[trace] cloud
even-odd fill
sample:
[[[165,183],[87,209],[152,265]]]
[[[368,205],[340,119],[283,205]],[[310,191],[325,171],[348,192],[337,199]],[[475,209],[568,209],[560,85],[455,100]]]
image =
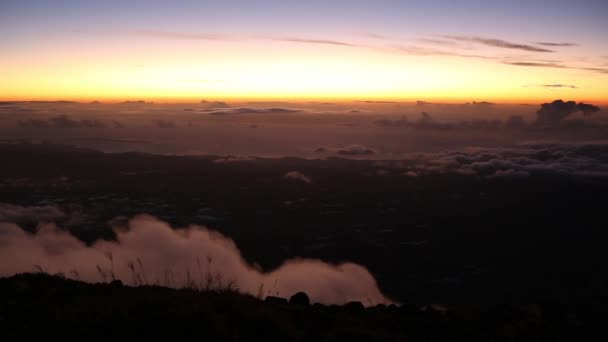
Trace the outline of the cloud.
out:
[[[210,115],[227,115],[250,114],[278,114],[297,113],[303,111],[299,109],[285,108],[278,107],[268,108],[256,108],[242,107],[240,108],[232,108],[210,109],[204,109],[199,111],[206,112]]]
[[[538,67],[549,68],[568,69],[588,71],[591,71],[604,74],[608,73],[608,69],[603,68],[589,67],[578,67],[565,65],[561,63],[555,62],[538,62],[518,61],[514,62],[510,61],[504,61],[501,63],[509,65],[527,67]]]
[[[381,119],[374,121],[375,125],[386,127],[405,127],[419,129],[428,129],[443,130],[455,128],[458,126],[457,124],[445,123],[435,121],[433,117],[429,113],[425,112],[421,112],[418,120],[411,122],[406,116],[402,116],[401,118],[393,120],[389,119]],[[461,123],[462,126],[468,125],[468,123]]]
[[[128,100],[120,103],[120,104],[127,105],[138,105],[153,104],[153,102],[148,102],[141,100],[136,100],[134,101]]]
[[[35,265],[49,273],[61,272],[67,276],[89,282],[109,281],[114,277],[129,285],[158,284],[174,287],[195,286],[205,287],[208,279],[212,280],[211,284],[218,287],[220,282],[224,284],[231,282],[242,292],[256,295],[261,286],[271,295],[289,296],[300,291],[306,292],[313,302],[328,304],[342,304],[352,301],[360,301],[367,305],[391,302],[380,291],[374,278],[365,267],[353,263],[329,264],[319,260],[303,259],[289,260],[273,271],[265,272],[245,261],[234,242],[221,234],[199,226],[191,226],[181,229],[172,229],[168,224],[150,216],[142,215],[131,219],[125,227],[114,227],[117,241],[98,241],[89,246],[52,224],[41,224],[36,234],[28,234],[15,224],[0,224],[0,277],[35,270]]]
[[[525,87],[534,87],[553,88],[563,88],[578,89],[578,87],[573,85],[563,84],[542,84],[538,85],[530,85]]]
[[[28,223],[31,222],[37,223],[38,222],[53,222],[65,218],[66,214],[57,207],[48,205],[42,206],[34,206],[26,207],[4,203],[0,203],[0,222]]]
[[[26,128],[24,127],[43,128],[51,127],[51,123],[47,120],[35,119],[30,118],[30,119],[19,120],[16,126]]]
[[[370,155],[375,154],[374,150],[365,146],[354,144],[356,145],[350,145],[345,147],[339,148],[335,150],[337,154],[344,155],[357,156],[366,155]]]
[[[572,47],[577,46],[579,45],[575,43],[561,42],[534,42],[534,44],[543,46],[554,47]]]
[[[575,68],[581,70],[592,71],[604,74],[608,74],[608,69],[604,68],[587,67],[584,67],[580,68]]]
[[[514,49],[526,51],[530,52],[534,52],[551,53],[555,51],[537,47],[531,45],[514,43],[499,39],[493,38],[488,38],[472,36],[456,36],[448,35],[443,37],[458,41],[471,42],[493,47],[503,48],[508,49]]]
[[[4,101],[0,101],[0,112],[30,112],[33,110],[32,109],[24,107],[20,105],[22,103],[18,102]]]
[[[200,40],[207,41],[230,40],[235,40],[262,39],[295,43],[312,44],[331,45],[352,47],[356,45],[347,42],[325,39],[287,36],[288,37],[276,36],[236,36],[218,33],[200,32],[195,33],[187,32],[164,31],[152,30],[134,30],[129,33],[139,36],[154,38],[178,40]]]
[[[229,156],[221,158],[215,159],[212,161],[217,164],[228,163],[245,162],[252,161],[256,160],[256,158],[247,156]]]
[[[451,56],[465,58],[488,59],[495,59],[497,58],[488,56],[475,54],[467,54],[436,49],[416,46],[394,45],[390,47],[395,51],[406,54],[410,55],[419,56]]]
[[[379,119],[375,121],[374,120],[374,124],[378,126],[391,127],[407,127],[411,126],[412,122],[411,124],[406,116],[402,116],[401,118],[392,120],[390,119]]]
[[[401,169],[402,173],[412,172],[418,175],[438,174],[454,174],[481,177],[483,178],[519,181],[524,180],[530,177],[551,175],[566,177],[577,177],[608,178],[608,143],[585,143],[583,144],[528,144],[510,148],[487,148],[471,149],[467,151],[449,151],[437,153],[422,153],[408,154],[399,164],[395,163],[394,167]],[[389,166],[383,165],[384,169]]]
[[[537,124],[546,125],[553,125],[559,123],[567,117],[576,112],[581,111],[587,116],[591,115],[591,114],[600,110],[600,108],[593,105],[582,103],[577,104],[576,102],[572,101],[565,102],[561,100],[557,100],[550,103],[546,103],[542,104],[540,109],[537,112]]]
[[[312,183],[312,182],[311,178],[305,175],[299,171],[291,171],[286,173],[283,177],[285,179],[296,180],[301,181],[308,184]]]
[[[535,67],[556,68],[570,68],[568,67],[557,63],[553,63],[533,62],[502,62],[505,64],[516,66]]]
[[[366,103],[371,104],[397,104],[400,102],[392,101],[382,101],[368,100],[365,100],[361,101],[355,101],[358,102]]]
[[[352,47],[356,45],[349,43],[340,41],[320,39],[305,38],[297,37],[273,37],[272,40],[297,43],[314,44],[328,45],[345,46]]]
[[[232,37],[224,34],[210,33],[196,33],[174,32],[168,31],[146,30],[134,30],[129,33],[136,35],[144,37],[157,38],[179,40],[224,40],[229,39]]]
[[[105,128],[105,124],[97,119],[91,119],[75,120],[66,115],[61,115],[59,116],[53,117],[47,120],[29,118],[31,119],[18,120],[17,125],[18,127],[45,128]]]
[[[67,128],[79,127],[81,126],[81,122],[72,119],[65,115],[61,115],[61,116],[54,117],[50,119],[52,125],[56,127]]]
[[[581,103],[579,103],[578,106],[578,110],[580,110],[585,116],[589,116],[593,113],[601,111],[599,110],[601,109],[597,106],[589,104]]]
[[[438,39],[426,38],[422,38],[417,40],[420,42],[434,44],[443,46],[452,47],[461,47],[458,43],[450,40]]]
[[[209,109],[229,108],[230,108],[230,105],[228,103],[221,101],[211,101],[203,100],[199,103]]]

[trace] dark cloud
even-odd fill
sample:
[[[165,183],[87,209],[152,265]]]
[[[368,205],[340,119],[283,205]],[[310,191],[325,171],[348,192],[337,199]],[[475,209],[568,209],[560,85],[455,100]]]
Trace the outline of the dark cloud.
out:
[[[81,126],[81,122],[72,119],[65,115],[61,115],[61,116],[54,117],[50,119],[51,124],[56,127],[67,128],[72,128],[79,127]]]
[[[546,125],[553,125],[559,123],[567,117],[576,112],[581,111],[587,116],[591,115],[591,114],[600,110],[600,108],[593,105],[581,103],[578,104],[574,101],[565,102],[561,100],[557,100],[550,103],[542,104],[540,109],[537,112],[537,124]]]
[[[358,102],[373,104],[396,104],[399,102],[391,101],[377,101],[369,100],[366,100],[362,101],[355,101]]]
[[[349,146],[338,148],[336,149],[336,153],[341,155],[358,156],[371,155],[376,154],[374,150],[365,146],[359,145],[349,145]]]
[[[550,53],[555,51],[530,45],[514,43],[499,39],[492,38],[488,38],[472,36],[455,36],[449,35],[444,37],[446,38],[458,41],[471,42],[494,47],[509,49],[514,49],[526,51],[531,52],[537,52]]]
[[[51,123],[47,120],[35,119],[30,118],[30,119],[19,120],[16,125],[19,127],[25,128],[29,127],[36,128],[46,128],[51,127]]]
[[[533,67],[555,68],[564,69],[569,69],[578,70],[591,71],[600,73],[604,74],[608,73],[608,69],[603,68],[587,67],[578,67],[565,65],[557,62],[535,62],[519,61],[515,62],[509,61],[504,61],[501,63],[514,66]]]
[[[102,142],[110,143],[129,144],[151,144],[152,142],[151,140],[137,139],[125,139],[115,138],[93,137],[82,137],[80,138],[75,138],[70,140],[77,141]]]
[[[554,47],[572,47],[577,46],[579,45],[575,43],[561,42],[534,42],[534,44],[543,46]]]
[[[202,106],[203,105],[207,108],[211,109],[230,108],[230,106],[228,103],[221,101],[211,101],[203,100],[200,102]]]
[[[559,122],[578,110],[576,102],[572,101],[565,102],[561,100],[556,100],[555,102],[542,104],[540,109],[537,112],[537,124],[554,124]]]
[[[502,62],[505,64],[516,66],[535,67],[556,68],[567,68],[569,67],[560,64],[554,63],[533,62]]]
[[[536,87],[553,88],[563,88],[578,89],[578,87],[573,85],[561,84],[542,84],[538,85],[532,85],[529,87]]]
[[[204,110],[200,111],[206,112],[210,115],[227,115],[250,114],[283,114],[303,112],[299,109],[285,108],[280,107],[264,108],[258,108],[242,107],[240,108],[212,109]]]
[[[123,102],[120,104],[129,105],[140,105],[149,104],[153,104],[153,102],[148,102],[141,100],[136,100],[134,101],[128,100]]]
[[[104,128],[105,124],[97,119],[91,119],[75,120],[66,115],[61,115],[59,116],[53,117],[47,120],[30,118],[30,119],[19,120],[17,123],[18,127],[22,127],[24,128],[28,127],[35,128],[69,128]]]
[[[380,119],[375,121],[374,123],[379,126],[388,127],[404,127],[420,129],[427,129],[442,130],[455,128],[455,125],[447,123],[437,122],[434,119],[429,113],[425,112],[421,112],[418,120],[414,121],[409,121],[406,116],[402,116],[401,118],[392,120],[390,119]]]
[[[28,112],[32,111],[32,109],[25,107],[21,106],[19,102],[2,101],[1,103],[0,101],[0,112]]]
[[[577,68],[575,69],[583,70],[592,71],[605,74],[608,74],[608,69],[604,68],[585,67],[584,67],[582,68]]]
[[[85,119],[86,120],[82,120],[81,123],[82,127],[97,128],[104,128],[105,126],[105,124],[99,120],[95,119],[91,120]]]
[[[590,104],[580,103],[578,104],[578,108],[585,116],[589,116],[593,113],[600,111],[600,108],[597,106]]]
[[[401,118],[392,120],[390,119],[379,119],[375,121],[374,120],[374,124],[379,125],[377,126],[392,127],[408,127],[412,124],[411,123],[406,116],[402,116]]]

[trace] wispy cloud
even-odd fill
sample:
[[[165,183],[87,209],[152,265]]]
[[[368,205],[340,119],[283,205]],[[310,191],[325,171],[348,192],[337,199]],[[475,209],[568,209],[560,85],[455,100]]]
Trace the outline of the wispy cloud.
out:
[[[299,43],[310,44],[332,45],[343,46],[347,46],[352,47],[357,45],[351,43],[333,40],[317,39],[312,38],[292,37],[268,37],[268,39],[279,41]]]
[[[574,85],[562,84],[533,84],[531,85],[527,85],[523,87],[537,87],[555,89],[565,88],[574,89],[578,89],[580,88]]]
[[[568,68],[567,66],[555,63],[532,62],[531,62],[502,62],[505,64],[516,66],[534,67],[555,68]]]
[[[165,31],[147,30],[134,30],[130,33],[140,36],[144,36],[154,38],[170,39],[181,40],[222,40],[233,39],[233,37],[224,34],[212,33],[196,33],[174,32]]]
[[[582,68],[578,68],[578,69],[583,70],[592,71],[601,73],[606,74],[608,74],[608,69],[604,68],[586,67]]]
[[[577,70],[590,71],[604,74],[608,74],[608,69],[604,68],[588,67],[583,67],[571,66],[563,64],[557,63],[535,62],[530,62],[524,61],[518,62],[504,61],[501,63],[514,66],[531,67],[552,68]]]
[[[406,46],[402,45],[391,45],[390,48],[401,53],[412,55],[421,56],[452,56],[466,58],[489,59],[497,59],[494,57],[482,55],[461,53],[456,52],[424,47],[410,45]]]
[[[575,43],[563,42],[534,42],[534,44],[543,46],[554,47],[572,47],[577,46],[579,45]]]
[[[471,49],[473,48],[469,45],[464,45],[452,40],[439,39],[429,38],[421,38],[416,40],[418,41],[418,42],[437,45],[448,47],[452,48],[450,47],[465,49]]]
[[[285,37],[279,36],[236,36],[219,33],[199,32],[195,33],[166,31],[150,30],[132,30],[130,33],[138,36],[154,38],[180,40],[207,40],[211,41],[222,40],[230,40],[241,39],[245,40],[250,39],[257,39],[279,41],[296,43],[330,45],[355,47],[357,45],[347,42],[334,40],[303,37],[297,37],[289,36]]]
[[[394,37],[386,35],[374,33],[370,33],[369,32],[365,33],[360,34],[365,37],[381,40],[401,40]]]
[[[469,42],[476,43],[488,46],[509,49],[514,49],[526,51],[531,52],[536,52],[551,53],[556,51],[525,44],[522,44],[510,42],[501,39],[470,36],[462,36],[446,35],[445,38],[457,41]]]

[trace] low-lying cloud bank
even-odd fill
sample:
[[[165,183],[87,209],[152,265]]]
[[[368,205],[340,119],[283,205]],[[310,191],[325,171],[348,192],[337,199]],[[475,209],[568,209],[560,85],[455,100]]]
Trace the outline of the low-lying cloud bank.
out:
[[[35,234],[28,233],[13,223],[0,223],[0,276],[8,276],[23,272],[42,271],[50,273],[61,273],[68,277],[90,282],[110,281],[117,278],[129,285],[157,284],[175,287],[196,287],[207,288],[236,286],[240,292],[263,296],[271,295],[288,296],[300,291],[306,292],[314,303],[341,304],[351,301],[360,301],[366,305],[391,302],[380,291],[374,278],[365,267],[351,263],[333,265],[318,260],[300,259],[289,260],[277,269],[267,273],[245,261],[234,242],[219,233],[197,226],[174,230],[166,223],[148,215],[140,215],[129,221],[127,227],[115,227],[117,241],[99,241],[89,247],[67,232],[50,223],[42,223]]]
[[[66,115],[60,115],[51,118],[47,120],[41,119],[27,119],[17,121],[17,127],[49,128],[105,128],[106,126],[103,122],[97,119],[89,119],[77,120],[73,119]],[[113,124],[116,126],[116,123]]]
[[[560,144],[544,144],[529,144],[508,148],[471,148],[465,151],[449,151],[437,153],[422,153],[408,154],[403,160],[391,162],[378,162],[383,167],[392,166],[402,170],[404,175],[411,176],[425,174],[448,173],[477,176],[493,179],[520,180],[536,175],[541,176],[553,175],[557,176],[603,178],[608,177],[608,143]]]
[[[278,107],[266,108],[256,108],[242,107],[240,108],[225,108],[217,109],[219,108],[209,109],[204,109],[199,111],[208,113],[210,115],[227,115],[250,114],[279,114],[298,113],[303,111],[299,109],[285,108]]]

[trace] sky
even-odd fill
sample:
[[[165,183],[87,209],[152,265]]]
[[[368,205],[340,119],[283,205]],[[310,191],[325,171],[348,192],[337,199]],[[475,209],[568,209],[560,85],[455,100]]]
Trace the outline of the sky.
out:
[[[189,102],[204,99],[222,100],[281,99],[299,100],[322,99],[349,99],[453,102],[484,101],[511,103],[540,103],[559,98],[608,104],[608,27],[605,23],[608,2],[601,0],[565,1],[472,1],[427,0],[423,1],[320,1],[316,0],[230,1],[26,1],[2,0],[0,4],[0,100],[57,100],[100,101],[150,100],[161,102]]]

